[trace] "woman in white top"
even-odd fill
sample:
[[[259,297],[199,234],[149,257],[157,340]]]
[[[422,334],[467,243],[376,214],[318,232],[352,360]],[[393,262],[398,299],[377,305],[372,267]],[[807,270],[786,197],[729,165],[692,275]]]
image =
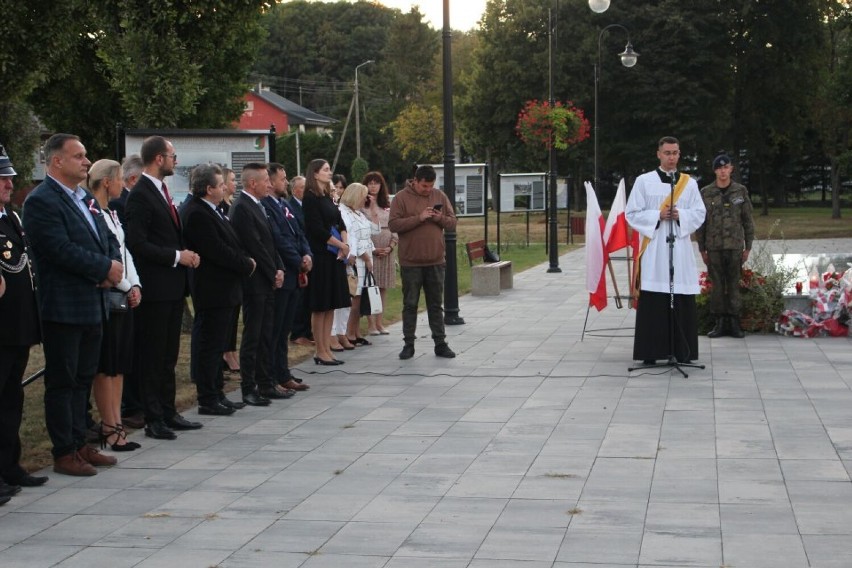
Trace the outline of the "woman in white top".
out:
[[[353,183],[346,188],[340,200],[340,209],[342,218],[347,228],[347,236],[350,249],[349,266],[354,265],[357,277],[357,288],[358,294],[352,297],[352,304],[349,316],[346,335],[349,342],[356,346],[372,344],[361,335],[360,326],[360,292],[363,287],[366,273],[372,271],[373,265],[372,257],[374,246],[371,236],[372,230],[371,223],[361,210],[364,206],[368,192],[367,187],[359,183]]]
[[[139,443],[126,441],[126,433],[121,422],[121,405],[124,373],[131,371],[133,356],[133,315],[131,309],[120,311],[112,310],[104,327],[100,359],[93,385],[93,391],[97,408],[101,418],[101,448],[109,445],[113,451],[131,451],[140,447]],[[123,280],[112,290],[126,293],[129,308],[137,307],[141,300],[141,286],[132,257],[124,242],[124,231],[116,213],[108,209],[108,201],[121,195],[122,185],[120,163],[110,160],[100,160],[91,166],[88,176],[88,186],[101,208],[99,215],[119,242],[124,272]]]

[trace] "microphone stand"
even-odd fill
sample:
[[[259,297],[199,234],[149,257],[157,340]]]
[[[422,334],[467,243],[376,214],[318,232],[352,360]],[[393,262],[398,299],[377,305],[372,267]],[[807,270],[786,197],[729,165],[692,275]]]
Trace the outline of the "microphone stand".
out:
[[[688,378],[688,374],[684,371],[684,367],[704,369],[705,365],[678,361],[675,354],[675,309],[674,302],[675,298],[674,285],[674,247],[676,239],[674,229],[675,220],[670,216],[668,220],[668,234],[666,238],[669,252],[669,316],[668,321],[669,343],[669,354],[666,362],[628,367],[628,372],[642,369],[670,367],[680,372],[684,378]],[[674,208],[674,195],[676,172],[671,172],[670,177],[670,207]]]

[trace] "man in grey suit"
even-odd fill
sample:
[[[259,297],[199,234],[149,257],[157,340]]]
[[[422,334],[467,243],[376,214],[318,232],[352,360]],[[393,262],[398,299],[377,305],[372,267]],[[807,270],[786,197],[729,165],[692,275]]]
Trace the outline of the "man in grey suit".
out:
[[[45,366],[45,421],[53,447],[54,471],[65,475],[88,476],[97,474],[94,466],[115,465],[115,458],[103,455],[85,444],[86,422],[86,406],[89,388],[98,367],[103,324],[108,315],[107,291],[121,281],[123,274],[118,242],[103,220],[103,212],[92,195],[78,186],[86,178],[90,164],[84,146],[76,135],[55,134],[45,143],[47,177],[27,198],[24,205],[23,225],[31,243],[41,309]]]

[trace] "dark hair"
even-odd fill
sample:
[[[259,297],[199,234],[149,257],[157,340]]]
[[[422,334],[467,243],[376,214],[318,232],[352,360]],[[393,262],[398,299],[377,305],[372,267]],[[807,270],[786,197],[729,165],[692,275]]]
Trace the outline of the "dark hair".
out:
[[[80,141],[80,139],[77,135],[61,133],[58,133],[51,136],[44,144],[44,148],[45,162],[49,165],[52,157],[58,152],[61,151],[68,140],[75,140]]]
[[[341,183],[344,189],[348,186],[346,177],[342,174],[333,174],[331,182],[332,186],[336,186]]]
[[[658,148],[661,148],[663,145],[668,144],[675,144],[679,145],[679,142],[677,138],[670,136],[663,136],[658,142]]]
[[[328,163],[326,160],[319,158],[311,161],[306,170],[306,180],[305,189],[318,196],[326,196],[331,194],[331,189],[330,185],[322,187],[316,178],[316,174],[322,167]]]
[[[436,180],[437,175],[433,167],[429,165],[422,165],[417,168],[414,174],[414,180],[431,182]]]
[[[382,208],[388,208],[390,205],[389,192],[387,182],[381,173],[377,171],[373,171],[366,173],[361,184],[366,186],[373,181],[379,182],[380,188],[376,198],[377,205]]]
[[[267,167],[270,177],[275,176],[279,171],[286,170],[282,164],[275,162],[270,162]]]
[[[143,162],[146,166],[153,163],[158,156],[168,152],[168,142],[163,136],[151,136],[144,140],[140,150],[140,154]]]
[[[217,185],[216,180],[216,175],[222,175],[222,169],[217,164],[202,164],[197,166],[192,170],[190,178],[190,184],[192,195],[203,199],[207,194],[208,187]]]

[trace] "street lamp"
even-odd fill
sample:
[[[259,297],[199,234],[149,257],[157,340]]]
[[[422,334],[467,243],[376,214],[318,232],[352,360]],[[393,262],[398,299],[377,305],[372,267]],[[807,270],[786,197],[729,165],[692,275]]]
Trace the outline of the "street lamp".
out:
[[[373,60],[368,60],[356,66],[355,71],[354,96],[355,117],[356,131],[356,157],[360,159],[361,155],[360,130],[359,89],[358,72],[359,68],[376,62]]]
[[[603,13],[609,8],[610,4],[610,0],[589,0],[589,5],[591,10],[596,13]]]
[[[598,171],[598,130],[599,126],[598,111],[598,87],[600,78],[601,58],[601,46],[604,33],[611,28],[618,28],[624,31],[628,35],[628,40],[624,52],[619,54],[621,62],[624,67],[630,68],[636,65],[639,54],[634,51],[630,38],[629,30],[624,26],[620,24],[611,24],[604,27],[599,33],[597,62],[595,66],[594,84],[594,171],[595,191],[598,191],[599,172]]]
[[[556,206],[557,182],[557,168],[556,149],[551,140],[549,155],[549,186],[548,229],[549,265],[547,273],[561,273],[558,261],[558,245],[557,241],[558,223]],[[556,30],[558,19],[559,0],[555,0],[556,9],[549,9],[549,71],[548,75],[549,91],[549,103],[551,109],[555,107],[555,101],[553,84],[554,70],[554,55],[557,48],[556,35]],[[610,0],[589,0],[589,7],[598,14],[604,12],[609,8]]]

